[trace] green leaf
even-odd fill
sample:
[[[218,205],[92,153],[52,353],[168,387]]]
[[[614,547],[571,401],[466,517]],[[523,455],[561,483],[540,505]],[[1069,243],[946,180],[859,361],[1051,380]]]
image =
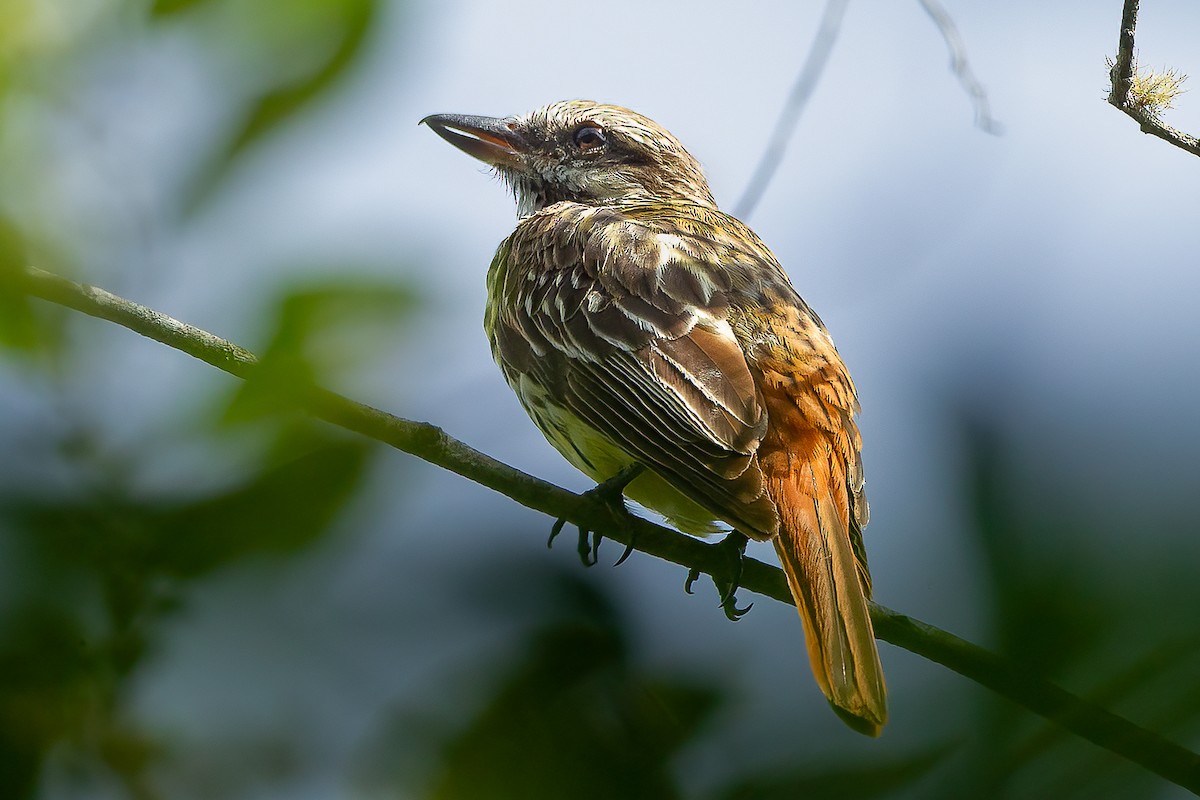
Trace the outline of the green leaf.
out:
[[[110,609],[118,619],[145,605],[146,597],[163,577],[193,578],[250,554],[287,554],[302,548],[325,533],[340,510],[358,488],[372,448],[367,441],[319,430],[306,421],[284,436],[287,445],[278,448],[262,469],[222,492],[170,501],[133,499],[118,485],[77,498],[51,497],[24,500],[0,506],[0,519],[27,540],[47,591],[58,592],[56,581],[68,581],[80,570],[100,577],[109,592]]]
[[[269,342],[263,350],[259,366],[239,388],[224,416],[226,422],[241,422],[296,408],[314,386],[331,382],[337,372],[364,360],[372,351],[374,343],[388,340],[386,336],[353,337],[346,335],[372,322],[391,326],[402,320],[415,303],[415,294],[401,284],[376,281],[341,279],[292,289],[278,301],[275,325]]]
[[[262,68],[271,72],[263,90],[252,101],[225,145],[220,149],[200,175],[185,201],[186,208],[193,211],[202,205],[230,172],[238,159],[249,147],[273,133],[331,90],[356,62],[377,15],[378,0],[308,0],[299,11],[285,3],[274,2],[279,7],[273,14],[291,14],[292,28],[299,27],[300,31],[294,32],[283,55],[295,56],[291,60],[268,59]],[[297,74],[290,68],[299,58],[309,59],[314,53],[321,54]]]
[[[327,532],[336,516],[358,487],[372,447],[365,441],[326,437],[320,447],[271,466],[233,490],[179,506],[155,515],[156,540],[148,560],[164,573],[184,577],[200,574],[249,554],[287,554],[303,548]]]
[[[330,45],[328,57],[308,74],[279,85],[259,99],[229,146],[227,157],[232,158],[248,145],[270,131],[331,87],[351,66],[359,54],[376,13],[376,0],[331,0],[324,4],[337,13],[329,14],[328,29],[312,31],[315,47],[322,38]]]

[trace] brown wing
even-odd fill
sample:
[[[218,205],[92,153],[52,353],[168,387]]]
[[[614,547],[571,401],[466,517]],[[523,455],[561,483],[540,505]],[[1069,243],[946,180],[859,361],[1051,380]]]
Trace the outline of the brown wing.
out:
[[[772,502],[766,496],[755,453],[768,424],[762,398],[729,320],[730,271],[726,263],[713,260],[714,250],[675,227],[617,210],[560,204],[525,220],[498,253],[493,266],[487,324],[497,358],[514,387],[530,379],[556,403],[654,471],[686,495],[750,535],[773,534],[778,522]]]

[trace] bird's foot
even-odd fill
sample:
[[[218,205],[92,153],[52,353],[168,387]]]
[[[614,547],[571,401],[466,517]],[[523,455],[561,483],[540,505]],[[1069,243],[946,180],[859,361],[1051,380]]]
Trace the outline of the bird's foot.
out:
[[[713,546],[719,548],[723,556],[729,560],[729,567],[725,577],[714,576],[714,582],[720,594],[720,606],[730,621],[736,621],[752,609],[753,603],[739,609],[736,602],[736,592],[740,585],[745,551],[749,539],[737,530],[733,530]]]
[[[592,502],[604,506],[620,516],[628,516],[629,512],[624,505],[623,492],[628,485],[644,471],[642,464],[632,464],[582,494]],[[590,530],[583,526],[578,526],[578,533],[577,551],[585,567],[589,567],[597,563],[599,546],[604,536],[598,531]],[[564,518],[560,518],[553,525],[546,546],[551,547],[555,538],[560,534],[568,521]],[[626,560],[634,549],[633,533],[631,528],[630,541],[620,558],[613,565],[618,566]]]
[[[720,595],[720,606],[730,621],[736,621],[753,607],[753,602],[744,608],[738,608],[736,604],[736,592],[739,587],[745,550],[748,540],[746,536],[735,530],[729,533],[719,542],[709,546],[717,548],[722,555],[729,560],[728,579],[714,576],[714,583]],[[685,593],[693,594],[692,587],[701,574],[701,569],[694,567],[689,570],[684,587]]]

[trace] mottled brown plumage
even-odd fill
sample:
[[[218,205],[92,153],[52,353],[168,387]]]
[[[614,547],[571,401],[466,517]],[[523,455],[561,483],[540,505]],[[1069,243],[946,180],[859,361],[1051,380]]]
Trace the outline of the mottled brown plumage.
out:
[[[774,256],[746,225],[718,210],[698,164],[674,137],[650,120],[621,107],[571,100],[511,120],[439,114],[426,120],[445,139],[496,167],[515,191],[522,220],[498,250],[490,268],[485,326],[497,362],[535,424],[570,462],[599,482],[636,463],[648,468],[625,489],[628,497],[663,514],[683,531],[702,535],[726,523],[752,538],[774,541],[803,621],[813,673],[832,705],[855,729],[877,736],[886,719],[886,694],[866,602],[871,588],[861,533],[867,519],[855,388],[823,324],[798,295]]]

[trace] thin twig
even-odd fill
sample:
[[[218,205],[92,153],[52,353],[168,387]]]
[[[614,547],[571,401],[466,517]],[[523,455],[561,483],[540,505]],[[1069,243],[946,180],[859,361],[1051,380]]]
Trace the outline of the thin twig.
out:
[[[1118,55],[1111,72],[1112,89],[1108,98],[1109,103],[1123,110],[1126,106],[1132,86],[1135,57],[1135,31],[1140,0],[1125,0],[1122,15],[1119,37]]]
[[[1140,0],[1125,0],[1121,19],[1117,57],[1110,70],[1111,90],[1107,99],[1109,103],[1139,123],[1140,129],[1194,155],[1200,156],[1200,139],[1165,124],[1159,117],[1155,109],[1135,101],[1133,90],[1136,71],[1135,32]]]
[[[975,112],[975,125],[985,132],[999,136],[1003,131],[1002,125],[992,116],[986,91],[971,69],[962,38],[951,16],[937,0],[919,0],[920,4],[939,30],[950,53],[952,70],[970,99]]]
[[[744,192],[733,208],[734,215],[746,221],[752,214],[781,164],[789,142],[803,112],[822,75],[841,27],[848,0],[827,0],[817,32],[804,63],[773,129],[763,153]],[[1002,126],[991,114],[986,91],[971,70],[961,37],[950,15],[934,0],[919,0],[943,36],[951,55],[951,67],[971,100],[975,111],[975,124],[986,132],[997,135],[1002,132]]]
[[[788,143],[805,107],[820,79],[841,26],[848,0],[828,0],[824,9],[817,33],[785,105],[781,112],[758,164],[742,196],[733,208],[734,215],[745,220],[752,214],[783,159]]]
[[[638,551],[727,580],[730,560],[714,546],[631,515],[622,515],[586,496],[573,493],[508,466],[452,438],[438,427],[397,417],[325,390],[313,388],[297,392],[297,403],[317,417],[389,445],[486,486],[530,508],[570,522],[624,544],[633,544]],[[937,662],[1081,736],[1192,792],[1200,793],[1200,755],[1072,694],[989,651],[942,630],[873,603],[870,611],[878,638]],[[102,290],[35,269],[26,269],[7,279],[20,291],[118,324],[242,378],[251,377],[258,363],[252,353],[219,337]],[[793,602],[781,569],[747,558],[739,581],[743,588],[789,604]]]

